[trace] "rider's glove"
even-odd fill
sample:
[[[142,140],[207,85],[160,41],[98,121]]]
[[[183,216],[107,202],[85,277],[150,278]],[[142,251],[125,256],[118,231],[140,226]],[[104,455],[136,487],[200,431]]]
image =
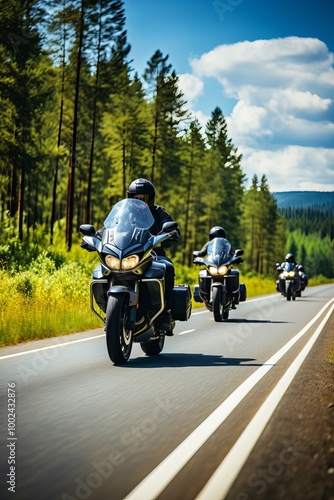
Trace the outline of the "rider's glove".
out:
[[[177,242],[179,238],[179,234],[177,230],[174,230],[166,234],[168,234],[168,239],[167,239],[162,242],[162,246],[163,248],[167,248],[171,246],[172,244]]]
[[[175,243],[177,242],[179,238],[179,234],[177,230],[174,230],[169,233],[169,240],[171,243]]]

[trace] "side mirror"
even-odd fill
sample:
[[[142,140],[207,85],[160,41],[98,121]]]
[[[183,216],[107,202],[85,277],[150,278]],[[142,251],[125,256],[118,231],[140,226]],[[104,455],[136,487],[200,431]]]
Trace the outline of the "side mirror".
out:
[[[79,229],[80,229],[81,233],[86,236],[94,236],[96,231],[95,230],[94,226],[90,224],[84,224],[82,225],[81,225]]]
[[[242,255],[243,255],[244,252],[243,249],[236,249],[235,252],[234,256],[238,257]]]
[[[178,225],[177,222],[173,221],[168,221],[170,222],[166,222],[163,224],[161,233],[158,234],[164,233],[167,233],[177,229]]]

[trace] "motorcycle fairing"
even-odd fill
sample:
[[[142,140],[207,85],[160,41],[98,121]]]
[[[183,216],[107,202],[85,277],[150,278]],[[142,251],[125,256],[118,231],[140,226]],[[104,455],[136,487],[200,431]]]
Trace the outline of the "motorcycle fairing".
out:
[[[227,239],[223,238],[215,238],[210,241],[207,250],[207,261],[209,265],[217,266],[221,266],[223,264],[228,264],[231,259],[231,244]]]

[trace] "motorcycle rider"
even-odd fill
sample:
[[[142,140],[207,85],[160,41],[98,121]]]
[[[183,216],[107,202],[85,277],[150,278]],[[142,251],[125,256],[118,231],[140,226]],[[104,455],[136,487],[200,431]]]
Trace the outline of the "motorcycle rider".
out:
[[[296,261],[294,256],[292,253],[288,253],[287,255],[286,253],[285,261],[281,263],[281,264],[277,266],[277,271],[282,271],[286,269],[288,263],[293,264],[295,269],[296,267],[301,278],[301,291],[303,291],[307,285],[308,283],[308,278],[304,271],[304,267],[302,265],[298,265],[297,261]],[[279,293],[279,280],[277,280],[276,283],[276,289]]]
[[[295,265],[296,267],[297,263],[293,254],[292,253],[288,253],[285,258],[285,262],[284,261],[281,265],[281,267],[285,268],[286,266],[286,264],[284,263],[291,263]]]
[[[165,222],[175,222],[170,214],[161,206],[155,204],[155,187],[150,181],[144,178],[139,178],[130,183],[127,192],[128,198],[135,198],[144,201],[149,207],[154,219],[154,225],[150,228],[150,232],[155,236],[162,231],[162,227]],[[158,259],[163,261],[166,265],[165,280],[165,290],[166,306],[159,319],[159,326],[166,331],[166,335],[173,336],[171,321],[171,311],[173,300],[173,292],[175,272],[174,266],[170,258],[166,256],[165,248],[178,241],[180,234],[179,226],[176,230],[171,231],[169,240],[163,242],[161,247],[155,249]]]
[[[226,232],[224,228],[220,226],[215,226],[210,229],[209,234],[209,241],[205,243],[200,251],[194,251],[193,254],[194,257],[204,257],[207,253],[207,249],[210,242],[212,240],[215,238],[222,238],[226,239]],[[239,302],[237,294],[232,293],[234,294],[234,298],[233,302],[232,309],[236,309],[235,304],[238,304]],[[231,274],[234,274],[239,284],[239,271],[240,270],[236,269],[231,270]],[[230,255],[234,257],[235,250],[231,245]]]
[[[226,236],[226,232],[224,228],[220,226],[215,226],[210,229],[209,236],[209,241],[205,243],[201,250],[199,251],[194,251],[193,253],[194,257],[198,256],[201,257],[205,256],[207,252],[207,248],[211,240],[218,237],[227,239]],[[233,256],[235,252],[231,245],[231,253],[230,251],[231,256]]]

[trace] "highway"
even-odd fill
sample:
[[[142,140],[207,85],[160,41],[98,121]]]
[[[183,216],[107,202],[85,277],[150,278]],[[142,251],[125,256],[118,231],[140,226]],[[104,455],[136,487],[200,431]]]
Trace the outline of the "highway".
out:
[[[279,417],[279,405],[321,335],[333,312],[334,285],[325,285],[305,289],[302,297],[290,302],[277,293],[247,300],[230,313],[229,320],[219,323],[214,322],[212,313],[203,308],[194,309],[188,322],[177,322],[173,337],[166,337],[164,351],[157,357],[146,357],[139,345],[134,344],[130,360],[124,366],[114,366],[108,357],[103,329],[11,346],[0,349],[0,427],[1,431],[0,498],[52,500],[94,499],[103,500],[168,500],[220,500],[224,498],[245,500],[256,497],[262,486],[256,476],[243,477],[243,471],[252,469],[252,463],[266,455],[266,463],[273,461],[285,467],[290,466],[301,452],[296,443],[280,442],[270,450],[262,437],[268,430],[275,435],[274,416]],[[11,478],[15,492],[9,491]]]

